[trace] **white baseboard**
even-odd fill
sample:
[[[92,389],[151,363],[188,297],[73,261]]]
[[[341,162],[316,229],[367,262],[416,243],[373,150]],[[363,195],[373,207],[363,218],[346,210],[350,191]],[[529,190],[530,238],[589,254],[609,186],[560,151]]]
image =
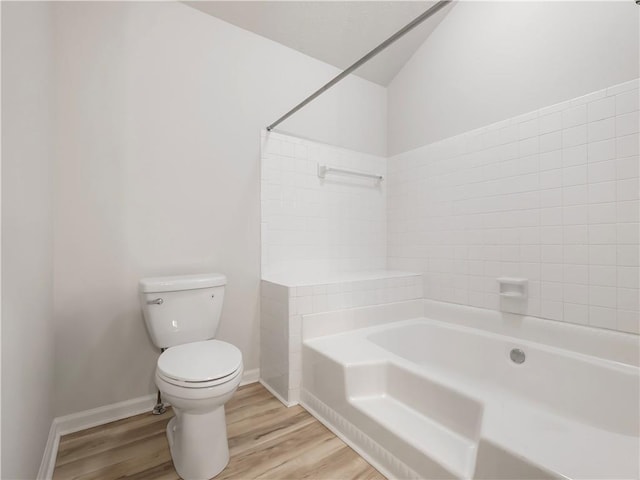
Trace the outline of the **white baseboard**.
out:
[[[241,381],[240,386],[258,382],[260,379],[260,368],[255,368],[257,369],[247,370],[243,372],[243,377]]]
[[[40,466],[37,477],[38,480],[48,480],[52,479],[56,460],[60,437],[60,434],[58,433],[56,419],[54,419],[50,428],[49,434]]]
[[[143,413],[151,411],[156,402],[156,394],[151,394],[145,396],[96,408],[55,418],[52,423],[37,479],[42,480],[50,480],[53,475],[59,443],[61,436]]]
[[[132,416],[151,411],[156,402],[156,394],[150,394],[144,396],[72,414],[53,419],[58,425],[58,431],[61,436],[115,421]]]
[[[283,404],[287,407],[291,407],[295,405],[295,403],[289,402],[283,398],[280,394],[267,383],[263,379],[259,379],[259,383],[263,386],[276,398]]]
[[[50,480],[53,475],[59,443],[61,436],[126,418],[132,416],[151,411],[156,403],[156,393],[121,402],[116,403],[55,418],[52,423],[38,475],[38,480]],[[259,369],[253,369],[244,372],[240,385],[244,385],[257,382],[260,375]]]

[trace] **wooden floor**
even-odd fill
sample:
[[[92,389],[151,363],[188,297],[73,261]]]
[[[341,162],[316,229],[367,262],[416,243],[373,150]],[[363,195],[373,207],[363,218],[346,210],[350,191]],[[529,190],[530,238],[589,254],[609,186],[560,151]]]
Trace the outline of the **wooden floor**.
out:
[[[258,383],[239,388],[225,407],[230,451],[230,463],[215,479],[323,479],[327,480],[352,479],[384,479],[384,477],[301,407],[285,407]],[[170,410],[162,416],[144,414],[61,437],[53,480],[80,479],[144,479],[173,480],[179,478],[173,467],[165,432],[166,424],[173,415]]]

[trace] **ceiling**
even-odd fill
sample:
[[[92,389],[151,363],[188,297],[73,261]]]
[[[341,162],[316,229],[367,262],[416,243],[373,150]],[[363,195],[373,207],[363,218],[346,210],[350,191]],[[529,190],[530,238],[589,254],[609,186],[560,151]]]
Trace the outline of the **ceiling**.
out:
[[[187,4],[199,10],[342,69],[346,68],[433,5],[436,1],[188,1]],[[444,17],[452,6],[447,6],[357,70],[354,74],[386,87],[416,50],[426,39]]]

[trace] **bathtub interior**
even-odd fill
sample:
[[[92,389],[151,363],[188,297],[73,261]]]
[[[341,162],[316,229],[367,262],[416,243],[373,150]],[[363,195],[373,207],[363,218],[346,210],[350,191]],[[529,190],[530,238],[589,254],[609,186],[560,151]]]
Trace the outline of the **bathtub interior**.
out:
[[[342,436],[388,476],[406,478],[513,478],[514,471],[521,478],[638,478],[638,367],[473,329],[422,318],[365,328],[306,340],[303,348],[302,403]],[[510,362],[508,353],[514,344],[526,350],[527,360],[521,366]]]
[[[501,395],[518,397],[519,402],[543,406],[555,414],[571,418],[597,428],[625,435],[639,436],[640,426],[639,398],[640,382],[636,369],[630,366],[600,360],[589,356],[571,353],[556,348],[499,335],[431,320],[424,320],[369,334],[366,339],[393,354],[448,378],[474,386],[478,390],[490,388]],[[525,352],[526,358],[522,365],[509,361],[512,348]]]
[[[390,363],[353,366],[346,371],[345,381],[348,399],[355,409],[367,419],[362,425],[367,432],[375,432],[378,423],[397,439],[402,439],[418,452],[433,461],[424,460],[420,471],[433,471],[432,475],[444,476],[453,473],[455,477],[468,477],[473,467],[475,452],[479,437],[482,408],[480,403],[440,384]],[[444,471],[438,475],[436,466],[444,466]]]
[[[431,416],[418,416],[404,401],[407,397],[400,392],[391,392],[385,377],[389,374],[393,366],[371,364],[346,368],[338,362],[323,358],[312,381],[314,385],[303,386],[302,404],[380,470],[389,478],[434,478],[443,479],[468,478],[473,465],[476,445],[474,428],[479,420],[479,416],[470,415],[467,423],[441,412],[441,417],[435,419]],[[457,423],[461,433],[448,429],[445,424]],[[441,389],[439,395],[456,397],[456,393]],[[479,413],[479,406],[474,406],[473,411]],[[458,402],[466,400],[457,397]]]

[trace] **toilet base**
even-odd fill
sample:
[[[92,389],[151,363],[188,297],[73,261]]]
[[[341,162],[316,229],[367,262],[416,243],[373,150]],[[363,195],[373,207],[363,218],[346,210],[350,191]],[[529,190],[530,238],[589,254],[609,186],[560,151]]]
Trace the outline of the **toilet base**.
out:
[[[166,429],[171,455],[175,469],[183,480],[208,480],[217,475],[225,468],[229,461],[229,454],[224,407],[223,405],[213,411],[203,414],[190,414],[178,411],[174,406],[175,417],[170,420]]]

